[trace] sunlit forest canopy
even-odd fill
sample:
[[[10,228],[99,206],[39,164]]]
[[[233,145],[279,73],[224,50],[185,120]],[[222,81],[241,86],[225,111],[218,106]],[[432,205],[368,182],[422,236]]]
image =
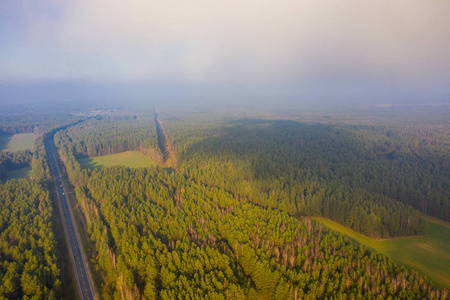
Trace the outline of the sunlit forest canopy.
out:
[[[103,1],[0,0],[0,299],[70,299],[89,293],[103,299],[449,299],[450,249],[450,75],[450,1],[408,0],[408,4],[388,0],[356,1],[340,0],[316,1],[196,0],[171,2],[150,0]]]

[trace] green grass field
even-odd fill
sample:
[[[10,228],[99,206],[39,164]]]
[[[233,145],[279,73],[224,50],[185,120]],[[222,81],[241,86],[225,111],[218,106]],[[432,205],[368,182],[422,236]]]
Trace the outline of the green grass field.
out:
[[[87,168],[91,169],[103,167],[116,166],[124,166],[132,168],[144,167],[148,167],[157,165],[157,163],[138,151],[127,151],[121,153],[110,155],[88,158],[79,159],[78,161],[83,168]]]
[[[22,168],[6,172],[4,180],[6,181],[7,180],[14,178],[18,179],[21,178],[26,178],[31,176],[31,167],[26,167]]]
[[[4,135],[0,135],[0,151],[9,151],[11,152],[23,150],[33,150],[33,133],[22,133],[24,134]]]
[[[439,286],[450,289],[450,224],[446,222],[429,217],[427,217],[429,227],[426,236],[396,238],[390,239],[375,240],[362,235],[337,223],[327,219],[321,218],[313,218],[328,227],[347,235],[356,240],[386,255],[396,262],[407,267],[418,271],[425,275]]]

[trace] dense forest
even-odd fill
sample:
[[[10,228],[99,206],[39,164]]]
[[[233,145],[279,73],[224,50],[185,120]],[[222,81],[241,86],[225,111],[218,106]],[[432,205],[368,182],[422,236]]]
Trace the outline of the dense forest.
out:
[[[158,140],[154,118],[150,117],[123,116],[121,117],[105,117],[88,120],[75,126],[69,128],[65,131],[61,131],[56,134],[56,143],[58,143],[62,135],[66,135],[71,143],[71,149],[77,158],[98,156],[112,154],[132,150],[140,151],[154,160],[159,163],[163,164],[163,156],[158,146]]]
[[[91,170],[82,169],[77,159],[134,150],[138,150],[163,165],[164,158],[159,146],[155,118],[147,116],[103,116],[83,120],[73,118],[35,127],[35,151],[1,153],[0,171],[32,164],[32,179],[11,180],[1,185],[3,204],[1,225],[2,243],[0,271],[3,297],[12,298],[33,296],[30,291],[34,290],[38,298],[60,297],[61,289],[53,235],[53,211],[47,193],[51,180],[43,140],[52,132],[67,173],[76,193],[77,205],[93,247],[91,260],[101,272],[104,283],[101,289],[102,298],[162,298],[244,299],[387,298],[448,298],[448,291],[435,289],[430,282],[419,274],[399,266],[387,258],[311,220],[308,216],[325,216],[370,237],[390,237],[424,233],[426,223],[419,211],[448,220],[449,208],[449,145],[447,132],[435,128],[393,125],[332,124],[290,121],[210,119],[206,120],[172,119],[164,124],[178,156],[177,172],[160,167],[135,169],[120,167]],[[44,229],[33,223],[21,238],[27,244],[14,240],[11,233],[20,222],[14,222],[12,211],[17,218],[32,221],[43,219]],[[39,265],[33,274],[29,269],[36,259]],[[20,253],[12,257],[10,243]],[[30,191],[14,197],[21,190]],[[13,132],[4,126],[4,132]],[[46,243],[40,236],[46,234]]]
[[[273,147],[287,140],[285,147],[296,147],[296,143],[288,138],[298,131],[282,127],[287,136],[275,134],[269,138],[258,138],[258,130],[274,130],[268,124],[261,126],[257,121],[249,131],[254,136],[238,136],[246,132],[244,128],[230,126],[220,134],[215,133],[212,138],[232,136],[224,140],[229,148],[207,148],[210,142],[208,138],[201,138],[188,149],[178,148],[183,158],[179,174],[159,167],[146,169],[131,169],[120,167],[91,170],[81,168],[75,157],[87,154],[86,149],[94,144],[105,145],[101,136],[109,137],[108,127],[96,134],[99,140],[88,138],[89,130],[79,130],[85,126],[80,124],[56,134],[55,140],[70,179],[75,187],[78,204],[95,250],[91,255],[99,258],[97,262],[104,276],[103,297],[188,298],[220,299],[253,298],[322,298],[326,297],[347,298],[385,298],[389,296],[401,298],[448,298],[447,291],[434,290],[428,281],[413,271],[408,271],[381,255],[323,227],[310,219],[277,204],[290,195],[269,193],[267,197],[256,198],[250,185],[247,193],[232,186],[234,176],[241,176],[242,181],[254,178],[245,176],[258,169],[251,164],[255,149],[270,150],[269,144],[273,136],[278,137]],[[370,216],[382,212],[389,214],[393,231],[387,227],[385,232],[393,235],[413,234],[422,230],[423,220],[415,210],[408,206],[382,195],[370,197],[370,191],[362,188],[346,192],[350,207],[370,208]],[[217,170],[227,165],[226,160],[214,161],[214,153],[228,152],[230,164],[238,170],[228,169],[228,176],[221,187],[220,178],[214,178],[219,172],[213,173],[198,162],[197,169],[206,172],[204,178],[187,168],[190,151],[198,152],[198,144],[210,151],[203,159],[205,166]],[[281,154],[290,152],[277,151],[281,158],[267,157],[269,161],[261,163],[277,176],[264,180],[276,182],[284,179],[277,163],[288,168]],[[313,197],[320,203],[331,200],[338,190]],[[329,185],[325,179],[317,181],[328,188],[339,188],[339,184]],[[239,168],[230,158],[236,154],[241,158]],[[308,157],[301,161],[307,167],[312,165]],[[358,202],[352,199],[356,192],[361,193]],[[273,206],[262,201],[271,199],[275,199]],[[336,201],[329,204],[330,210],[336,209]],[[287,180],[284,189],[289,189],[291,181]],[[239,174],[242,167],[251,171]],[[285,171],[299,167],[298,162]],[[345,208],[338,206],[344,216]],[[313,186],[320,192],[320,184]],[[313,143],[304,138],[304,144]],[[156,144],[156,139],[147,143]]]
[[[244,197],[258,205],[280,209],[294,216],[325,216],[370,237],[391,237],[421,234],[426,228],[426,222],[418,211],[447,220],[450,213],[449,143],[445,133],[425,127],[415,129],[410,126],[365,125],[343,124],[338,125],[305,123],[286,121],[243,120],[238,121],[191,121],[174,119],[167,125],[178,155],[178,171],[205,184],[222,188],[240,197]],[[68,149],[75,158],[116,153],[128,150],[140,150],[158,162],[162,162],[154,121],[150,118],[118,117],[88,121],[56,134],[56,143],[70,143]]]
[[[106,283],[103,298],[108,294],[123,298],[130,298],[144,296],[149,299],[157,298],[250,299],[263,298],[288,299],[335,297],[342,298],[363,297],[368,298],[394,296],[402,298],[447,297],[446,291],[434,291],[427,280],[415,273],[398,266],[388,259],[369,250],[340,235],[333,233],[307,218],[299,220],[279,210],[261,208],[243,199],[238,199],[224,190],[196,183],[182,175],[171,173],[159,167],[152,169],[130,169],[118,167],[96,170],[88,174],[86,185],[78,185],[76,191],[79,206],[85,218],[89,235],[95,246],[99,259],[98,263],[105,275]]]
[[[49,192],[52,187],[51,182],[51,176],[44,144],[44,138],[55,129],[79,121],[79,118],[65,117],[55,116],[49,119],[49,115],[29,116],[15,115],[11,116],[0,116],[1,123],[0,130],[9,133],[15,133],[34,132],[34,152],[26,151],[4,152],[0,153],[0,180],[7,171],[29,166],[33,169],[31,179],[12,179],[0,184],[0,299],[61,299],[63,296],[55,234],[56,229],[54,225],[56,214]]]
[[[448,133],[442,132],[425,127],[417,129],[405,126],[332,125],[283,121],[244,120],[220,124],[208,122],[188,124],[174,120],[167,125],[178,151],[180,171],[207,184],[221,187],[233,193],[246,197],[260,205],[279,208],[293,215],[311,215],[328,217],[350,228],[372,237],[387,237],[417,234],[424,231],[424,220],[412,207],[427,214],[446,220],[450,219],[450,145]]]
[[[23,168],[31,165],[33,155],[31,151],[17,151],[15,152],[0,152],[0,180],[3,179],[7,171]]]
[[[75,123],[80,120],[85,119],[86,117],[67,115],[69,114],[53,113],[37,113],[33,114],[0,114],[0,134],[36,133],[38,135],[42,135],[50,132],[55,129]]]
[[[41,184],[29,179],[22,179],[18,180],[12,179],[0,185],[0,298],[9,299],[58,299],[61,295],[60,271],[57,264],[56,249],[53,222],[53,209],[48,193]]]

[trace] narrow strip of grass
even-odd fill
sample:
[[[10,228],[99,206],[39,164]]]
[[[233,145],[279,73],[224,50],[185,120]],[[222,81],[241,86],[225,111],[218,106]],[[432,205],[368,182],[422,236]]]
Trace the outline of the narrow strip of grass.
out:
[[[157,165],[157,163],[146,156],[142,153],[138,151],[127,151],[116,154],[96,157],[88,158],[78,159],[78,161],[83,168],[87,168],[91,169],[114,166],[124,166],[132,168],[145,167],[149,167]]]
[[[444,221],[434,219],[427,216],[429,227],[426,235],[414,237],[404,237],[388,239],[376,240],[369,238],[328,219],[322,218],[313,218],[330,228],[347,235],[361,243],[366,245],[386,255],[396,262],[409,268],[417,270],[428,277],[440,287],[450,288],[450,224]]]

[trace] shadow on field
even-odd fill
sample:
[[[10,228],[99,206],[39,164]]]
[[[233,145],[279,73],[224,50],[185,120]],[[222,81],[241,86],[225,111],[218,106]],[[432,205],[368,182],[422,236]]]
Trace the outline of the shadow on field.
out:
[[[101,168],[104,166],[100,164],[93,159],[91,158],[86,158],[85,160],[84,158],[81,164],[81,167],[85,169],[88,169],[93,170],[97,168]]]
[[[7,147],[12,137],[12,135],[10,134],[0,134],[0,152],[1,152],[8,148]]]

